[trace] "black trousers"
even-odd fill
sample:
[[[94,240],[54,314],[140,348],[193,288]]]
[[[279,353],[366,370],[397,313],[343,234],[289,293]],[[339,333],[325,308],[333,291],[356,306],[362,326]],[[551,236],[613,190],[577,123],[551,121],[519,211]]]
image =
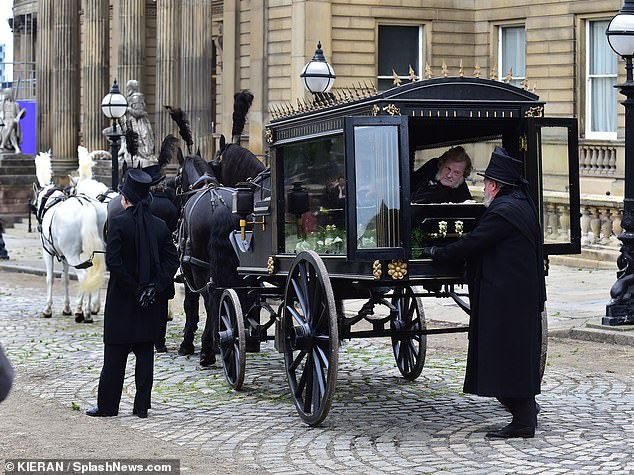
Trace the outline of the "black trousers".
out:
[[[104,349],[104,363],[101,373],[99,382],[97,404],[101,411],[108,414],[118,414],[124,381],[128,355],[132,351],[136,357],[135,372],[135,379],[136,391],[134,401],[134,408],[138,411],[145,411],[151,407],[151,393],[153,382],[154,349],[152,341],[143,343],[121,344],[105,344]]]
[[[513,417],[512,423],[525,427],[529,426],[535,428],[537,425],[537,409],[534,395],[529,397],[520,398],[514,397],[497,397],[498,401],[504,405],[511,413]]]
[[[168,302],[169,301],[161,299],[158,303],[160,307],[160,316],[157,328],[157,334],[155,343],[155,347],[158,348],[165,346],[166,340],[167,320],[169,311]]]

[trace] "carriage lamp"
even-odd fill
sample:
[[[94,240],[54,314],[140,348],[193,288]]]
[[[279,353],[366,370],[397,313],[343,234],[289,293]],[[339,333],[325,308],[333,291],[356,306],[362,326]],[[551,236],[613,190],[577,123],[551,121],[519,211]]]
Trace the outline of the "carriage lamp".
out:
[[[117,127],[119,120],[126,112],[128,104],[125,96],[121,94],[119,87],[115,78],[110,91],[103,97],[101,105],[102,111],[106,117],[112,120],[112,127],[104,131],[104,135],[110,140],[111,146],[112,174],[112,181],[111,188],[116,191],[118,188],[118,156],[120,145],[121,136],[123,135],[121,127]]]
[[[326,93],[332,88],[336,76],[334,70],[326,60],[319,41],[313,57],[304,67],[300,75],[305,89],[313,94],[322,94]]]
[[[246,240],[246,226],[249,225],[258,224],[262,225],[262,229],[266,230],[266,224],[263,216],[261,221],[251,220],[253,221],[247,221],[247,216],[253,214],[254,210],[254,194],[252,186],[250,183],[238,183],[232,195],[232,213],[238,215],[240,219],[241,240]]]
[[[634,125],[634,87],[632,59],[634,55],[634,0],[625,0],[623,6],[616,16],[611,20],[606,31],[607,41],[616,54],[625,60],[626,78],[625,83],[615,85],[626,98],[622,103],[625,109],[625,121],[624,128],[625,132],[624,149],[625,160],[624,187],[624,203],[623,218],[621,224],[623,231],[618,237],[622,244],[620,254],[617,260],[619,270],[617,274],[618,278],[610,290],[611,299],[606,308],[606,315],[602,319],[602,324],[612,326],[628,324],[634,324],[634,299],[632,295],[630,282],[634,276],[634,145],[634,131],[631,130]]]

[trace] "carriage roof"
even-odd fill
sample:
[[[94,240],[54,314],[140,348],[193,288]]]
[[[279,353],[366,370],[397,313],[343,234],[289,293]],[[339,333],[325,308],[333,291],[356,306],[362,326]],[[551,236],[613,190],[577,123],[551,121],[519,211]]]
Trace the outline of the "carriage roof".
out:
[[[353,89],[337,90],[333,93],[315,95],[307,102],[298,101],[297,106],[288,105],[275,107],[271,110],[272,120],[266,129],[267,142],[272,146],[312,137],[343,131],[344,116],[405,116],[434,119],[480,119],[503,120],[543,116],[544,104],[536,94],[510,84],[490,79],[470,77],[443,77],[416,81],[378,93],[363,84]],[[482,138],[482,133],[474,131],[474,137]]]

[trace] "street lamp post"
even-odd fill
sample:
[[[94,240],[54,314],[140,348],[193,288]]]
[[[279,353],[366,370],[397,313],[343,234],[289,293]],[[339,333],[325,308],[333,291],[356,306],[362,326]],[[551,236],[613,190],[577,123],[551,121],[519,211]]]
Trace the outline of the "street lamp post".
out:
[[[326,60],[319,41],[313,57],[304,67],[300,75],[305,89],[313,94],[325,94],[329,92],[333,85],[336,77],[334,70]]]
[[[622,244],[620,254],[617,260],[618,269],[617,278],[610,291],[611,300],[606,307],[606,315],[602,320],[603,325],[615,326],[634,323],[634,129],[634,89],[633,68],[634,46],[634,0],[625,0],[623,6],[619,12],[611,21],[606,31],[608,43],[615,53],[625,59],[626,79],[625,83],[615,85],[626,98],[622,103],[625,109],[625,163],[624,186],[624,205],[623,218],[621,224],[623,231],[618,237]]]
[[[122,132],[119,120],[125,113],[127,109],[127,100],[120,92],[116,79],[115,78],[111,90],[104,97],[101,104],[102,110],[105,116],[112,120],[112,127],[105,130],[104,135],[110,140],[111,144],[112,176],[112,181],[111,188],[116,191],[118,188],[119,177],[118,176],[118,156],[121,140]]]

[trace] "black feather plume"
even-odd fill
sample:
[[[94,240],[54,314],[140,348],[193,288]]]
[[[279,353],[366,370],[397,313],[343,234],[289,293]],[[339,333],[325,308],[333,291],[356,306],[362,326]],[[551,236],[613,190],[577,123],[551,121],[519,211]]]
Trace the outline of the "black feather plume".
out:
[[[254,96],[249,90],[241,90],[234,95],[234,105],[232,133],[232,141],[236,143],[239,141],[239,138],[243,131],[245,124],[247,114],[253,102]]]
[[[173,158],[177,156],[179,148],[179,139],[173,135],[169,133],[164,139],[162,143],[158,159],[158,164],[161,169],[166,165],[171,162]]]
[[[138,153],[138,141],[139,137],[137,133],[131,128],[133,127],[128,126],[125,132],[126,148],[131,157],[135,157]]]
[[[191,148],[193,144],[192,132],[191,131],[190,123],[182,109],[178,108],[173,108],[167,105],[163,106],[168,110],[171,118],[175,121],[179,128],[179,133],[187,146],[189,154],[191,154]]]

